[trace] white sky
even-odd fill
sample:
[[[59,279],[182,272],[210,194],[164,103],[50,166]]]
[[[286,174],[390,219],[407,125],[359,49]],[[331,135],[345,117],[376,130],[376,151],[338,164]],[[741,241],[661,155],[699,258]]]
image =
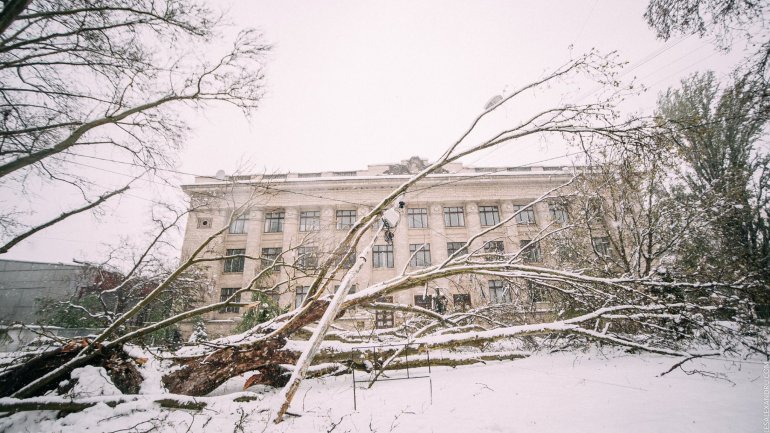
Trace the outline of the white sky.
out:
[[[266,95],[259,109],[250,120],[234,109],[218,107],[189,119],[193,130],[187,148],[180,154],[180,171],[212,176],[219,168],[231,173],[246,166],[253,172],[348,170],[365,168],[367,164],[398,161],[417,155],[433,160],[460,135],[491,97],[522,85],[593,47],[605,52],[616,50],[627,62],[624,79],[636,78],[650,90],[622,105],[626,111],[652,112],[658,93],[695,71],[710,69],[726,74],[742,52],[726,56],[713,50],[710,41],[691,37],[659,42],[642,18],[646,1],[585,0],[540,2],[466,1],[273,1],[223,0],[214,3],[227,10],[233,28],[256,26],[274,48],[266,60]],[[105,214],[99,220],[88,214],[40,233],[0,258],[68,262],[73,258],[99,260],[104,242],[115,242],[120,235],[136,238],[147,226],[149,201],[179,193],[176,189],[142,181],[127,196],[105,208]],[[467,164],[482,166],[525,164],[567,153],[562,143],[537,141],[510,145],[469,158]],[[555,97],[564,93],[587,95],[593,86],[553,89]],[[516,110],[504,112],[497,122],[514,121]],[[111,166],[111,172],[126,171],[121,166]],[[191,177],[179,177],[179,182],[191,182]]]

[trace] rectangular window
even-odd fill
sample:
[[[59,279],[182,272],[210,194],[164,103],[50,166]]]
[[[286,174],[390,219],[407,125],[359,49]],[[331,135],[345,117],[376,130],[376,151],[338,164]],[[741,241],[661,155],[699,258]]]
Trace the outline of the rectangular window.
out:
[[[265,222],[264,233],[272,233],[283,232],[284,221],[285,213],[284,211],[276,211],[274,212],[267,212],[265,215]]]
[[[390,328],[394,327],[394,314],[392,311],[376,310],[375,313],[375,327],[378,329]],[[394,302],[392,296],[378,298],[376,302],[390,303]]]
[[[352,294],[356,293],[357,289],[357,285],[356,284],[352,284],[354,285],[351,285],[348,291],[348,294]]]
[[[468,311],[471,307],[471,299],[469,294],[453,294],[453,298],[455,310],[462,311]]]
[[[229,234],[246,234],[246,226],[247,218],[245,215],[241,215],[231,222],[229,229]]]
[[[509,303],[512,301],[510,288],[504,281],[500,280],[490,280],[488,283],[489,290],[490,302],[495,304],[504,303]]]
[[[564,206],[554,203],[549,203],[549,211],[552,219],[555,223],[560,224],[568,224],[569,220],[568,214]]]
[[[393,268],[394,266],[393,245],[375,245],[372,250],[373,260],[372,260],[374,268]]]
[[[444,207],[444,221],[446,227],[464,227],[464,212],[463,207]]]
[[[611,246],[610,241],[608,237],[593,237],[592,240],[592,244],[594,249],[599,256],[606,257],[610,256]]]
[[[239,288],[222,288],[220,296],[220,302],[224,302],[236,292]],[[228,305],[219,310],[220,313],[239,313],[240,307],[232,305]],[[240,302],[240,294],[235,296],[234,302]]]
[[[296,292],[295,297],[295,308],[299,308],[302,305],[308,294],[309,288],[309,286],[297,286],[295,289]]]
[[[228,258],[224,260],[224,272],[229,273],[243,272],[244,268],[245,259],[242,255],[241,257],[234,257]],[[241,255],[245,254],[245,249],[227,249],[225,256],[234,256]]]
[[[481,226],[492,226],[500,223],[500,217],[499,210],[497,206],[479,206],[479,213]]]
[[[604,213],[602,203],[602,199],[599,197],[590,197],[586,204],[586,218],[588,221],[601,220]]]
[[[252,301],[259,301],[263,308],[267,308],[278,309],[280,301],[280,293],[275,292],[268,289],[268,288],[261,287],[257,289],[262,292],[252,294]],[[255,310],[252,306],[251,311]]]
[[[297,255],[296,266],[302,269],[311,269],[317,267],[318,263],[317,249],[313,245],[308,247],[297,247]]]
[[[538,285],[531,281],[527,281],[527,286],[530,300],[534,303],[539,302],[547,302],[546,295],[547,294],[546,289]]]
[[[453,255],[456,251],[462,250],[460,254],[467,254],[467,249],[465,246],[465,242],[447,242],[447,249],[448,257]]]
[[[282,247],[265,247],[267,248],[262,248],[261,253],[261,266],[263,269],[272,266],[275,260],[279,257],[282,252]]]
[[[352,268],[356,261],[357,257],[355,253],[353,252],[342,258],[341,263],[341,268],[344,269],[348,269]]]
[[[494,241],[489,241],[485,242],[483,247],[485,255],[486,260],[502,260],[505,254],[504,245],[503,241],[498,240]]]
[[[537,263],[542,261],[542,256],[540,246],[538,242],[534,242],[533,244],[531,240],[520,240],[521,256],[525,263]]]
[[[425,267],[431,265],[430,248],[430,244],[409,244],[410,256],[410,266],[415,267]]]
[[[525,210],[523,206],[513,206],[514,212],[520,212],[516,216],[516,220],[518,224],[536,224],[534,209],[531,207],[526,208]]]
[[[348,294],[354,294],[357,290],[357,285],[354,284],[350,286],[348,290]],[[340,285],[335,285],[334,288],[335,288],[335,292],[339,289]]]
[[[420,295],[415,295],[414,298],[414,304],[415,306],[430,310],[432,309],[432,298],[430,295],[426,296]]]
[[[354,224],[356,220],[356,210],[336,210],[336,226],[338,230],[347,229],[351,228]]]
[[[299,227],[299,231],[302,232],[315,231],[320,229],[320,211],[300,211]]]
[[[408,208],[407,211],[408,228],[428,228],[428,217],[427,208]]]

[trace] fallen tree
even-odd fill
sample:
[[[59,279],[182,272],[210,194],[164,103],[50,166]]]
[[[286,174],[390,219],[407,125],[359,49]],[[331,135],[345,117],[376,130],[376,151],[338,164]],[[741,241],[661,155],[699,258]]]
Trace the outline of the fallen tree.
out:
[[[659,232],[644,236],[629,236],[617,227],[646,234],[680,215],[671,213],[649,225],[627,223],[649,215],[649,207],[630,205],[625,198],[612,202],[599,191],[582,202],[585,217],[566,224],[545,226],[530,243],[509,254],[493,254],[472,246],[483,236],[510,223],[520,212],[545,200],[575,197],[575,183],[596,177],[594,172],[576,173],[575,179],[542,195],[512,215],[474,235],[459,249],[441,263],[413,270],[404,269],[400,275],[351,294],[347,293],[352,276],[368,255],[365,247],[351,270],[345,270],[340,259],[353,253],[368,235],[372,244],[380,232],[394,229],[392,215],[397,212],[399,197],[428,175],[465,156],[528,136],[556,134],[585,144],[594,140],[646,144],[660,132],[655,126],[639,121],[618,122],[611,109],[612,101],[584,105],[562,104],[537,112],[520,123],[484,139],[473,138],[479,124],[487,116],[527,92],[578,75],[591,77],[602,83],[616,83],[609,60],[591,53],[565,65],[537,81],[522,87],[489,106],[437,160],[387,195],[356,223],[313,274],[309,294],[301,306],[240,334],[182,349],[169,358],[174,367],[166,369],[161,382],[174,395],[204,396],[232,377],[255,371],[248,383],[285,387],[274,419],[279,422],[288,409],[296,389],[314,364],[332,363],[350,368],[363,368],[350,360],[358,345],[376,339],[386,342],[405,342],[430,349],[470,347],[479,349],[492,342],[535,337],[551,340],[547,344],[593,341],[678,357],[702,356],[733,351],[742,346],[766,352],[763,331],[753,324],[752,307],[739,294],[757,286],[757,281],[747,280],[700,282],[661,273],[656,265],[677,251],[682,239],[681,233]],[[304,267],[274,257],[251,281],[220,302],[201,306],[129,332],[121,327],[157,298],[179,274],[200,264],[231,259],[266,260],[241,254],[222,256],[212,247],[222,232],[254,202],[234,203],[229,223],[213,233],[139,303],[112,321],[104,332],[58,357],[49,352],[18,366],[8,367],[0,376],[3,394],[18,400],[8,400],[8,411],[37,407],[32,399],[26,407],[23,402],[50,389],[74,369],[87,364],[102,365],[109,370],[116,370],[104,361],[106,353],[120,352],[125,345],[144,335],[213,310],[240,303],[240,294],[256,292],[267,293],[288,283],[280,280],[269,289],[256,287],[267,273],[282,267],[305,273]],[[513,300],[506,306],[491,305],[465,312],[445,313],[418,307],[379,302],[382,297],[442,279],[458,278],[471,275],[500,278],[511,286],[525,281],[547,291],[554,308],[550,315],[527,324],[526,309]],[[395,309],[409,316],[399,328],[364,336],[332,330],[333,319],[351,308]],[[535,266],[523,260],[533,244],[567,239],[575,242],[575,250],[592,257],[591,261],[567,259],[550,266]],[[611,255],[593,241],[595,199],[624,211],[616,226],[607,223],[621,265],[611,266]],[[459,365],[473,359],[507,359],[524,355],[525,351],[496,351],[443,358],[442,364]],[[391,350],[379,369],[399,366],[399,349]],[[588,243],[566,237],[569,233],[582,233],[583,228],[589,232]],[[253,185],[254,196],[270,191],[270,185]],[[44,359],[49,363],[45,369],[30,368]],[[655,187],[635,192],[660,194]],[[343,281],[336,290],[331,289],[340,276]],[[298,338],[310,329],[309,341]],[[286,364],[295,366],[287,378]],[[723,325],[723,319],[737,326]]]

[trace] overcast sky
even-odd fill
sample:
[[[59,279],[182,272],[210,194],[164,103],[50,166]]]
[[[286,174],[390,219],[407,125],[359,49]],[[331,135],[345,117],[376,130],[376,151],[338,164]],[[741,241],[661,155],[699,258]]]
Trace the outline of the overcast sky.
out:
[[[587,0],[538,2],[508,1],[290,1],[224,0],[213,3],[227,11],[232,30],[248,26],[259,28],[273,49],[265,60],[266,94],[261,106],[249,120],[233,109],[215,108],[190,119],[192,130],[187,147],[180,156],[179,171],[210,175],[223,168],[228,174],[244,167],[257,172],[348,170],[365,168],[367,164],[398,161],[417,155],[434,160],[469,124],[490,98],[520,86],[594,47],[603,52],[616,51],[628,64],[623,72],[626,79],[636,78],[650,90],[623,103],[625,112],[652,112],[658,93],[693,72],[711,69],[725,75],[742,52],[726,56],[713,50],[710,41],[691,37],[660,42],[643,21],[644,1]],[[43,232],[16,247],[1,258],[68,262],[74,258],[98,260],[102,242],[114,241],[120,235],[133,236],[143,230],[152,200],[179,194],[176,189],[142,181],[129,195],[107,207],[102,217],[82,216]],[[479,166],[526,164],[569,153],[560,141],[516,143],[469,158],[466,163]],[[568,94],[590,98],[593,87],[575,82],[572,88],[553,89],[553,95]],[[500,123],[516,115],[506,111]],[[179,177],[178,182],[191,182],[191,177]]]

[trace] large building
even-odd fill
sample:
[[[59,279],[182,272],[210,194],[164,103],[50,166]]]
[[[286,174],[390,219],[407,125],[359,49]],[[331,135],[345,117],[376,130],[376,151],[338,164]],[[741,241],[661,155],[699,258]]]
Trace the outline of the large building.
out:
[[[282,308],[292,308],[302,303],[312,278],[303,275],[303,270],[310,273],[325,251],[331,251],[354,221],[367,212],[385,196],[425,166],[425,160],[414,157],[396,164],[370,165],[366,170],[352,171],[233,176],[197,177],[194,183],[183,187],[196,209],[189,217],[184,239],[182,257],[188,257],[197,246],[220,227],[230,226],[207,250],[208,255],[232,256],[243,254],[263,260],[236,258],[206,264],[210,285],[203,297],[206,302],[219,301],[245,285],[276,255],[283,253],[282,260],[297,267],[283,269],[258,282],[258,287],[269,287],[279,282],[284,282],[272,296]],[[572,169],[565,167],[469,167],[455,163],[421,181],[405,194],[401,220],[390,243],[378,241],[354,283],[358,289],[395,276],[411,268],[434,264],[446,258],[475,234],[509,216],[545,192],[566,182],[572,177]],[[465,309],[492,303],[513,302],[524,299],[531,305],[538,306],[537,294],[530,291],[517,291],[495,278],[467,277],[441,281],[394,295],[393,302],[450,310]],[[516,252],[535,238],[542,228],[553,221],[562,222],[566,216],[556,202],[544,202],[524,210],[510,223],[486,234],[472,244],[471,248],[489,252]],[[371,312],[360,309],[346,313],[339,321],[340,326],[351,328],[389,327],[400,319],[387,312]],[[228,333],[252,305],[228,307],[206,315],[209,333],[219,335]],[[525,261],[540,263],[544,255],[538,245],[531,245],[523,256]],[[234,210],[248,202],[252,204],[245,213],[231,220]],[[241,298],[244,304],[252,300]]]

